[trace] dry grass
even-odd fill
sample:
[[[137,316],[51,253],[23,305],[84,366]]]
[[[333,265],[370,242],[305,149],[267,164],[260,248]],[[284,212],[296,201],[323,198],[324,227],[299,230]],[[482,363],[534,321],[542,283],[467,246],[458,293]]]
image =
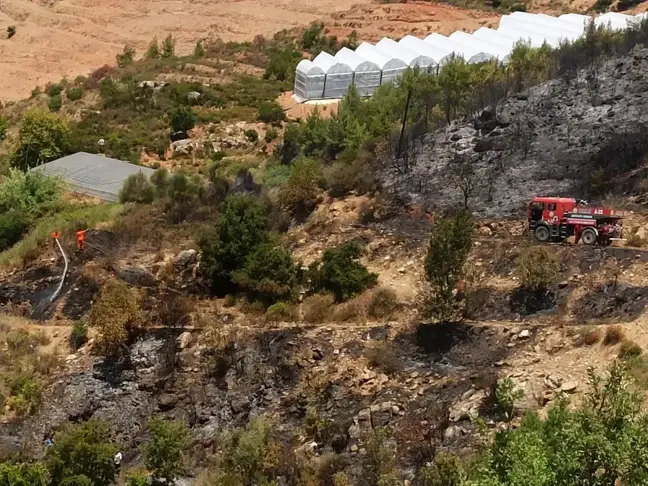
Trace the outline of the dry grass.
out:
[[[302,306],[303,306],[303,321],[314,324],[326,322],[332,318],[334,313],[334,296],[330,294],[315,294],[304,299]]]
[[[642,237],[635,233],[635,234],[630,235],[626,240],[624,244],[624,246],[640,248],[644,246],[646,242]]]
[[[367,307],[367,311],[369,316],[376,319],[387,319],[394,315],[401,307],[397,294],[392,289],[381,287],[370,292],[370,300]]]
[[[592,328],[583,330],[580,334],[580,341],[582,345],[591,346],[597,344],[601,341],[603,337],[603,333],[600,328],[594,327],[596,328]]]
[[[365,322],[367,318],[367,312],[368,302],[365,296],[361,295],[342,304],[336,307],[334,314],[334,320],[341,322]]]
[[[395,353],[392,345],[388,342],[381,342],[379,343],[375,343],[366,348],[364,355],[368,361],[370,366],[379,370],[387,374],[391,374],[396,373],[402,370],[404,366],[402,361]]]
[[[607,327],[603,341],[603,345],[610,346],[615,345],[623,341],[625,336],[623,329],[617,325],[614,325]]]

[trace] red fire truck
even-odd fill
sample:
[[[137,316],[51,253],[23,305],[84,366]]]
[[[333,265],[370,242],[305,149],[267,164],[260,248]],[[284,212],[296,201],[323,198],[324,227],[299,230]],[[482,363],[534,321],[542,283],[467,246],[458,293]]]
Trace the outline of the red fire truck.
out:
[[[625,215],[624,211],[600,207],[593,207],[571,198],[545,197],[535,197],[528,205],[528,228],[539,242],[561,242],[571,236],[575,236],[575,244],[582,240],[583,244],[608,246],[613,241],[622,239],[622,226],[621,221]]]

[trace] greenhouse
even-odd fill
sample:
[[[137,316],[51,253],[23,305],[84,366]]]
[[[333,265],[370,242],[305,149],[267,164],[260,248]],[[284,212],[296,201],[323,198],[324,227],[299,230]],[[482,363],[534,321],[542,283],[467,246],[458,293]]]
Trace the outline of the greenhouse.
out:
[[[380,82],[380,84],[391,82],[400,77],[404,71],[409,67],[404,61],[386,55],[382,53],[371,44],[364,42],[356,48],[355,52],[362,57],[378,65],[382,72]]]
[[[450,50],[434,46],[416,37],[408,35],[398,41],[399,44],[414,51],[432,58],[437,66],[441,66],[453,57],[453,52]]]
[[[480,49],[475,48],[471,46],[467,46],[457,41],[436,33],[432,33],[425,38],[425,42],[431,45],[449,50],[458,56],[462,56],[468,63],[475,63],[484,62],[494,58],[495,56]]]
[[[323,69],[317,66],[313,62],[304,59],[298,63],[296,70],[295,77],[294,94],[298,99],[303,100],[323,98],[325,81],[326,75]]]
[[[449,40],[456,42],[458,46],[463,46],[474,49],[478,52],[480,57],[493,56],[491,57],[505,63],[507,62],[513,47],[504,47],[486,40],[473,37],[473,35],[458,31],[449,36]]]
[[[325,52],[321,52],[313,61],[314,65],[322,69],[325,75],[324,85],[321,98],[342,98],[347,91],[353,80],[353,71],[348,65],[338,61],[335,57]]]
[[[473,33],[472,37],[510,49],[514,47],[515,43],[519,41],[520,37],[517,35],[509,35],[486,27],[482,27]]]
[[[388,56],[390,56],[401,60],[406,63],[408,67],[419,67],[427,70],[436,68],[436,64],[433,58],[429,56],[421,54],[406,47],[389,38],[382,38],[376,45],[376,49]]]
[[[506,63],[517,42],[524,41],[537,48],[545,44],[555,48],[563,41],[574,41],[582,36],[589,22],[593,20],[596,26],[606,26],[616,30],[622,30],[648,17],[648,12],[634,16],[613,12],[594,17],[578,14],[566,14],[556,17],[544,14],[535,14],[524,12],[515,12],[501,17],[497,29],[483,27],[472,33],[457,31],[447,37],[433,32],[423,39],[408,34],[397,42],[388,38],[382,38],[375,46],[364,41],[354,50],[343,48],[333,56],[323,51],[312,60],[301,60],[297,66],[295,74],[294,96],[299,102],[314,100],[342,98],[353,83],[361,96],[371,96],[380,85],[397,81],[404,71],[412,67],[419,67],[437,75],[440,68],[456,55],[461,56],[469,63],[480,63],[495,59]]]
[[[381,83],[381,68],[375,63],[359,55],[355,52],[345,47],[344,47],[334,56],[338,61],[350,67],[354,73],[353,78],[353,82],[361,96],[370,96]]]

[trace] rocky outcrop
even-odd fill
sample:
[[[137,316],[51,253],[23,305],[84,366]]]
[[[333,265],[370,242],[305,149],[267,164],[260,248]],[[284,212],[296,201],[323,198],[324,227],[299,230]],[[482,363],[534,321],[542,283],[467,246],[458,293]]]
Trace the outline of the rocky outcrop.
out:
[[[630,54],[606,61],[598,73],[597,88],[588,83],[587,73],[581,72],[574,81],[553,80],[508,98],[495,113],[489,108],[472,120],[459,121],[425,136],[419,149],[409,159],[410,169],[407,174],[397,173],[388,162],[382,179],[386,187],[406,200],[432,210],[464,202],[460,180],[461,162],[472,168],[468,172],[473,179],[469,201],[472,210],[484,218],[521,216],[529,199],[537,194],[574,196],[590,199],[590,188],[598,184],[598,190],[643,193],[637,185],[640,178],[623,178],[643,162],[643,155],[648,152],[648,138],[645,134],[648,123],[648,94],[643,87],[648,81],[648,48],[636,47]],[[596,172],[598,180],[589,181]]]

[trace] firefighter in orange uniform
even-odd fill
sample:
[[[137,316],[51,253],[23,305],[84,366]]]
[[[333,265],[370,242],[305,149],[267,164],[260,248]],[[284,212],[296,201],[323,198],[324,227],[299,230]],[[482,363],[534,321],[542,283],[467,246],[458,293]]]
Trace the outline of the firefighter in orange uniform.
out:
[[[78,230],[76,234],[76,238],[77,246],[78,250],[82,251],[84,248],[85,234],[88,230]]]

